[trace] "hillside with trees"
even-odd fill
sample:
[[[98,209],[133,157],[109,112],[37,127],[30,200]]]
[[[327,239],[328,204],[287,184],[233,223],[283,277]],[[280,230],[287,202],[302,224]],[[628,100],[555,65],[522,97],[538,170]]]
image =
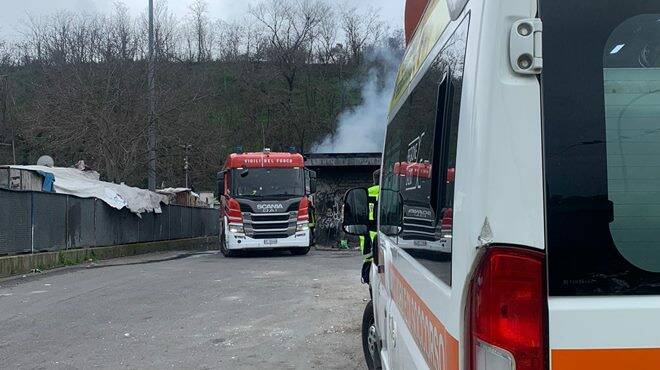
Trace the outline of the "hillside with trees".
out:
[[[305,153],[316,143],[334,132],[341,112],[361,104],[361,87],[369,74],[383,73],[389,61],[383,61],[381,49],[399,59],[403,49],[401,32],[387,28],[376,11],[363,11],[320,0],[269,0],[253,5],[243,19],[227,22],[210,18],[206,1],[191,1],[188,14],[174,15],[163,3],[155,10],[158,186],[182,186],[185,147],[190,145],[189,154],[191,184],[198,190],[214,189],[215,176],[227,154],[240,144],[247,150],[259,150],[266,146],[278,151],[293,146]],[[59,166],[69,166],[80,160],[101,173],[104,179],[143,187],[147,186],[147,16],[133,17],[122,3],[118,2],[113,14],[86,14],[62,12],[42,17],[27,17],[20,40],[0,42],[0,164],[34,164],[42,154],[52,155]]]

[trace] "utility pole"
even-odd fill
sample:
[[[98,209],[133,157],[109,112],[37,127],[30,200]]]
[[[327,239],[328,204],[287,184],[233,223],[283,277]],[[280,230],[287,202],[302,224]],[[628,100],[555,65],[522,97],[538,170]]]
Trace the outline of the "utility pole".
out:
[[[0,131],[0,136],[4,132],[7,127],[6,113],[7,107],[7,102],[6,104],[7,96],[7,75],[0,75],[0,116],[1,120]]]
[[[189,185],[189,149],[193,146],[189,144],[186,145],[180,145],[181,147],[185,149],[184,163],[185,179],[185,188],[190,188]]]
[[[149,38],[148,85],[149,95],[148,122],[149,126],[148,131],[148,184],[149,190],[154,191],[156,187],[156,144],[155,111],[155,71],[154,38],[154,13],[153,0],[149,0]]]
[[[0,96],[0,114],[2,121],[2,125],[0,125],[0,133],[7,127],[7,131],[11,131],[11,144],[0,143],[0,145],[7,146],[11,146],[13,160],[13,164],[16,164],[15,137],[13,128],[9,128],[7,120],[7,116],[8,102],[7,102],[9,93],[8,92],[8,75],[0,75],[0,90],[2,93]]]

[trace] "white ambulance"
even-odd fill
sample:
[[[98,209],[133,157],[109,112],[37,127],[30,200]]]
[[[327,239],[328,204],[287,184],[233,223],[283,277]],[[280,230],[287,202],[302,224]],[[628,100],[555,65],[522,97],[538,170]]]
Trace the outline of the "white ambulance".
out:
[[[370,368],[398,369],[485,370],[660,370],[660,0],[409,0],[406,25],[411,37],[398,76],[389,116],[383,156],[377,242],[371,274],[372,301],[365,312],[364,341]],[[436,220],[430,224],[445,228],[452,246],[443,252],[413,248],[403,218],[409,201],[425,199]],[[368,226],[366,189],[353,189],[345,196],[345,231],[362,234]],[[389,181],[395,163],[427,163],[431,168],[431,187],[401,187],[414,181]],[[448,169],[455,169],[454,181],[448,181]]]

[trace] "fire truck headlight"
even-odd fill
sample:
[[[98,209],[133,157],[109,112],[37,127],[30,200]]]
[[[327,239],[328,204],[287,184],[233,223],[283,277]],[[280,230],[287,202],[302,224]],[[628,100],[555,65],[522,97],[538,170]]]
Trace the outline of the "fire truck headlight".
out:
[[[241,225],[230,225],[229,227],[229,231],[232,233],[244,233],[244,227]]]
[[[305,231],[309,230],[309,224],[308,222],[304,222],[302,223],[298,223],[297,226],[297,232]]]

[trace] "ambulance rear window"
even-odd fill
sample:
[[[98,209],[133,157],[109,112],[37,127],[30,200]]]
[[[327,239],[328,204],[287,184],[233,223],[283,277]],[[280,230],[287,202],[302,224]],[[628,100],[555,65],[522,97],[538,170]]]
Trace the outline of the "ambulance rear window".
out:
[[[576,7],[573,2],[544,0],[541,6],[544,29],[544,69],[542,78],[544,111],[548,262],[551,295],[613,295],[660,294],[660,5],[646,1],[591,1]]]

